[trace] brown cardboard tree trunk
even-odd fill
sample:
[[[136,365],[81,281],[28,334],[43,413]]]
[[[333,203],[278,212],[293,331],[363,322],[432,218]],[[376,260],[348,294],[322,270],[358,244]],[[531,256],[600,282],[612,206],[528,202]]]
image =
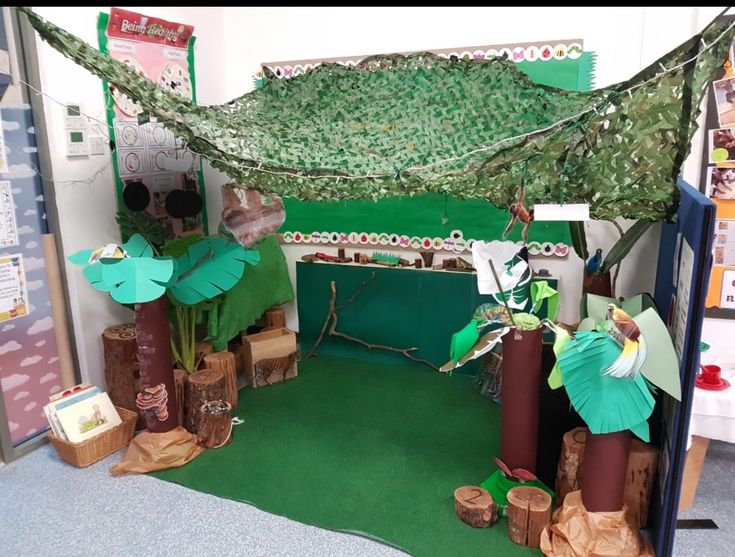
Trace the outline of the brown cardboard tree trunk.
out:
[[[587,433],[584,454],[584,468],[581,480],[581,491],[582,501],[587,511],[592,512],[614,512],[621,511],[623,507],[626,478],[631,440],[631,432],[627,430],[619,432],[603,434],[597,434]]]
[[[165,403],[158,411],[146,410],[146,421],[148,430],[153,433],[165,433],[177,427],[177,405],[172,358],[167,298],[163,296],[150,302],[135,304],[135,321],[141,389],[140,397],[146,393],[146,389],[156,389],[157,393],[165,395]]]
[[[594,273],[590,276],[585,267],[583,282],[583,293],[588,293],[608,297],[613,297],[610,272],[602,273]]]
[[[503,337],[502,389],[501,459],[510,469],[521,468],[536,473],[540,381],[542,362],[542,327],[532,331],[523,331],[519,329],[513,329]]]

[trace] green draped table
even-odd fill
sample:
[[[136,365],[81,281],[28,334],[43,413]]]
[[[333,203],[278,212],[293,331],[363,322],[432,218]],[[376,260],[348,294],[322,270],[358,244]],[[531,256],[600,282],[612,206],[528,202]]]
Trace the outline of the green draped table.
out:
[[[328,312],[331,293],[330,282],[335,281],[337,292],[337,306],[344,303],[368,280],[362,291],[353,302],[340,310],[337,331],[373,344],[381,344],[401,349],[418,347],[413,356],[428,360],[438,367],[448,362],[451,336],[467,324],[478,305],[492,301],[492,297],[478,294],[475,273],[427,269],[388,267],[376,265],[345,264],[298,261],[296,265],[299,329],[302,354],[307,355],[318,338]],[[354,342],[325,335],[317,353],[324,355],[353,358],[382,363],[407,362],[403,355],[375,349],[371,350]],[[476,373],[480,360],[476,360],[458,369],[457,373]],[[556,278],[538,278],[557,288]],[[539,313],[545,316],[545,301]],[[376,276],[369,281],[372,272]]]

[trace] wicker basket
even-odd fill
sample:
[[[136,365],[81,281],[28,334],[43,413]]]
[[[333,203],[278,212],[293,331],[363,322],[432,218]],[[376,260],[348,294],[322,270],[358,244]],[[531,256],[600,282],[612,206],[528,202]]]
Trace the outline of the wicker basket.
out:
[[[76,444],[61,439],[49,431],[48,438],[61,459],[77,467],[86,467],[110,455],[129,444],[133,436],[138,414],[134,412],[121,407],[115,406],[122,423],[96,436]]]

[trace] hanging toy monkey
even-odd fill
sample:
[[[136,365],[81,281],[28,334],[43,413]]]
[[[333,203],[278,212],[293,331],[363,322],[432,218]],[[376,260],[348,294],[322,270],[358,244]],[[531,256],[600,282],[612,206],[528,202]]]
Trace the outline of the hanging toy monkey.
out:
[[[525,196],[525,182],[522,178],[519,189],[516,202],[510,205],[509,211],[511,215],[510,219],[503,233],[502,237],[504,241],[508,234],[512,229],[517,221],[519,221],[524,224],[522,232],[522,237],[524,244],[527,243],[528,232],[533,218],[534,209],[527,210],[523,204]]]

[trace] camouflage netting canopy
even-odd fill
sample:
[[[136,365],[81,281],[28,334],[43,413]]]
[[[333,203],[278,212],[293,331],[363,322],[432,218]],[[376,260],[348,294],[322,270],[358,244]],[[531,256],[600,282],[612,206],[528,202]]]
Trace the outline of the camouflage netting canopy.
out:
[[[285,80],[270,78],[265,86],[221,106],[196,106],[172,94],[25,8],[21,8],[43,39],[70,58],[124,92],[188,142],[188,148],[208,158],[212,165],[249,187],[307,200],[371,199],[431,192],[448,193],[461,198],[483,198],[502,208],[513,203],[524,168],[527,202],[590,203],[593,218],[612,219],[619,216],[650,220],[671,218],[678,202],[677,176],[688,151],[702,94],[727,57],[735,31],[731,19],[719,17],[704,30],[626,82],[586,93],[572,92],[535,84],[511,62],[499,58],[479,61],[448,60],[429,53],[370,57],[355,67],[324,63],[305,75]]]

